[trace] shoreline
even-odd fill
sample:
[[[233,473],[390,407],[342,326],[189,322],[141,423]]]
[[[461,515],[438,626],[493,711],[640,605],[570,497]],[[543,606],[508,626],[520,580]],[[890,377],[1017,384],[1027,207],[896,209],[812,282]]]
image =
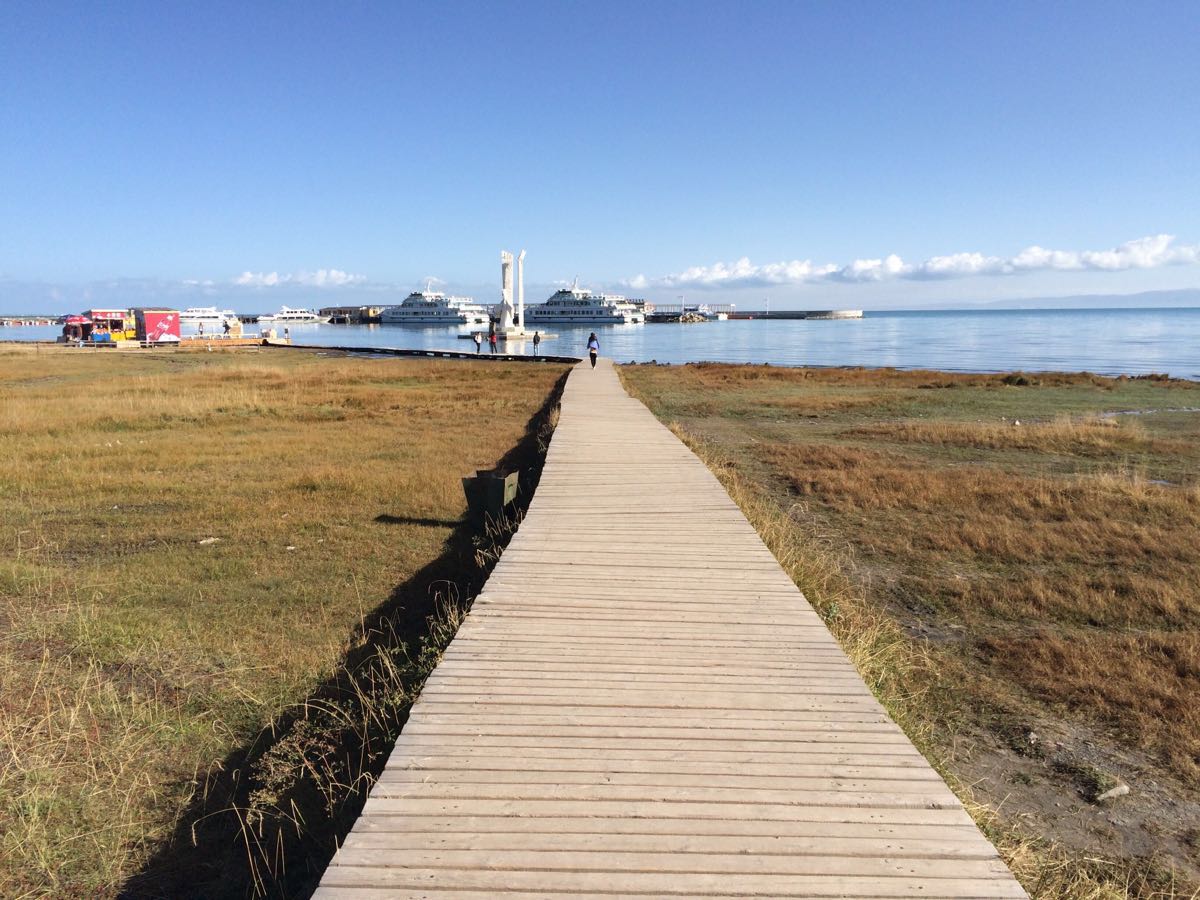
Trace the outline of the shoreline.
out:
[[[1088,371],[1114,377],[1163,374],[1200,382],[1200,309],[1175,308],[1162,310],[1031,311],[988,311],[984,314],[932,311],[891,313],[850,320],[730,320],[687,325],[555,326],[558,337],[545,339],[539,350],[559,357],[581,357],[590,331],[599,334],[601,354],[619,363],[631,361],[679,364],[704,361],[796,367],[860,366],[971,372]],[[461,329],[449,326],[313,325],[291,327],[289,337],[297,345],[453,352],[462,349]],[[0,340],[54,340],[56,328],[0,329]]]
[[[984,376],[1003,375],[1046,377],[1061,375],[1091,376],[1116,380],[1200,383],[1200,373],[1193,377],[1160,372],[1139,373],[1067,368],[969,368],[892,365],[873,366],[850,363],[803,363],[712,360],[660,361],[656,359],[623,361],[609,356],[618,367],[649,366],[672,368],[726,366],[788,370],[894,372]],[[515,362],[552,362],[568,364],[580,361],[583,357],[557,354],[525,354],[476,352],[437,348],[421,349],[350,345],[306,344],[284,339],[245,339],[236,344],[224,344],[218,339],[188,337],[178,346],[141,347],[137,349],[159,352],[191,352],[201,348],[187,342],[206,341],[212,350],[252,350],[269,348],[417,358],[488,359]],[[28,340],[0,338],[0,347],[34,347],[42,349],[109,351],[114,347],[63,344],[53,341]]]

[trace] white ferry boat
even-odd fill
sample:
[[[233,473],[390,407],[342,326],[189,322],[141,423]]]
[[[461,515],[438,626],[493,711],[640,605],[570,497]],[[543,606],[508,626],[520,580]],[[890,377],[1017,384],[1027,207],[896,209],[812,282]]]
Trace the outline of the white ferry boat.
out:
[[[489,324],[490,314],[486,308],[467,297],[449,296],[441,292],[415,291],[405,298],[400,305],[384,308],[379,315],[382,324]]]
[[[527,329],[536,325],[553,323],[589,325],[596,324],[644,324],[645,318],[644,310],[638,308],[620,295],[596,294],[589,290],[579,288],[577,279],[572,286],[558,291],[542,304],[534,304],[526,307],[524,325]]]
[[[216,307],[191,307],[179,313],[179,320],[181,324],[191,324],[196,325],[200,324],[220,326],[227,322],[231,324],[238,321],[237,314],[232,310],[224,310],[218,311]]]
[[[259,321],[285,325],[289,324],[320,323],[328,322],[327,318],[319,316],[316,312],[306,309],[299,309],[282,306],[280,312],[267,316],[259,316]]]

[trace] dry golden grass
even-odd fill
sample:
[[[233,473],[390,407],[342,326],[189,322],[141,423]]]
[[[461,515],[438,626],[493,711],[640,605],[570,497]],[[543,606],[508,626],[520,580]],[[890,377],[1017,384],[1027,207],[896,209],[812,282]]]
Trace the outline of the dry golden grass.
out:
[[[896,582],[897,591],[971,622],[984,617],[1028,624],[1044,619],[1055,622],[1105,626],[1197,627],[1200,617],[1192,575],[1200,564],[1200,490],[1149,484],[1143,479],[1116,475],[1060,477],[1013,474],[999,467],[976,464],[964,466],[918,465],[900,453],[816,444],[759,443],[752,451],[789,485],[792,493],[838,514],[845,527],[856,527],[855,544],[872,555],[905,562],[905,572]]]
[[[1114,417],[1076,418],[1061,416],[1049,421],[1020,424],[1019,420],[1004,423],[910,422],[862,426],[847,430],[846,436],[885,441],[994,450],[1009,449],[1088,456],[1108,456],[1135,453],[1186,453],[1189,449],[1184,441],[1150,437],[1137,421],[1120,421]],[[798,400],[798,406],[804,406],[804,400]]]
[[[830,368],[806,368],[761,366],[718,363],[700,363],[687,365],[689,383],[707,388],[769,384],[837,386],[863,386],[873,389],[988,388],[1030,384],[1047,387],[1076,386],[1092,386],[1107,389],[1131,382],[1187,387],[1187,383],[1172,380],[1160,375],[1143,376],[1131,379],[1124,377],[1114,379],[1087,373],[1054,372],[989,374],[985,373],[959,373],[930,370],[904,370],[885,368],[842,367]]]
[[[563,372],[559,366],[328,358],[286,351],[215,354],[90,354],[0,349],[0,896],[94,896],[111,894],[171,829],[206,770],[330,676],[366,615],[442,551],[465,506],[458,478],[476,468],[490,467],[515,445]]]
[[[1048,822],[1036,795],[1075,797],[1067,750],[1013,771],[1030,789],[975,787],[975,811],[1036,898],[1193,896],[1187,875],[1200,868],[1188,822],[1196,818],[1200,765],[1200,578],[1200,414],[1159,412],[1134,417],[1106,415],[1129,410],[1167,410],[1200,407],[1200,385],[1154,379],[1104,379],[1089,375],[985,376],[855,370],[784,370],[766,367],[624,367],[624,381],[707,460],[830,626],[889,710],[962,794],[970,799],[975,776],[960,757],[958,734],[994,731],[1000,745],[1033,722],[1079,723],[1094,757],[1120,761],[1128,751],[1141,752],[1155,768],[1137,773],[1172,796],[1159,821],[1163,851],[1153,864],[1126,858],[1125,838],[1103,837],[1103,828],[1037,834],[1018,821]],[[1129,846],[1154,843],[1159,833],[1141,833]],[[1112,746],[1090,746],[1100,736]]]

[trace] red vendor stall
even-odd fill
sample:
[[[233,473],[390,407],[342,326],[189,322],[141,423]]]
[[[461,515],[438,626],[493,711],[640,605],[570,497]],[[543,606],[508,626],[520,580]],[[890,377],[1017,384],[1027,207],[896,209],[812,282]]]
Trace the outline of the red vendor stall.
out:
[[[136,334],[137,340],[152,343],[158,343],[179,342],[181,337],[180,320],[178,310],[146,309],[139,308],[134,310],[136,326]]]

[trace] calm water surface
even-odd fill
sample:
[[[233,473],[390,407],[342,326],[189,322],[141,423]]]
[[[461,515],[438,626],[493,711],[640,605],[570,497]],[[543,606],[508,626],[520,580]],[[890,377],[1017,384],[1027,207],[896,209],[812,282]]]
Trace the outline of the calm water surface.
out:
[[[619,362],[652,360],[669,363],[712,361],[831,366],[836,365],[884,366],[962,371],[1091,371],[1103,374],[1164,373],[1200,381],[1200,309],[867,312],[862,320],[822,321],[733,321],[686,325],[595,326],[603,354]],[[292,325],[289,332],[294,342],[313,345],[430,349],[473,350],[472,342],[458,339],[459,330],[453,327]],[[583,356],[589,328],[551,326],[557,336],[543,341],[542,353]],[[59,327],[0,328],[0,339],[54,339]],[[521,352],[521,344],[509,344],[510,351]]]

